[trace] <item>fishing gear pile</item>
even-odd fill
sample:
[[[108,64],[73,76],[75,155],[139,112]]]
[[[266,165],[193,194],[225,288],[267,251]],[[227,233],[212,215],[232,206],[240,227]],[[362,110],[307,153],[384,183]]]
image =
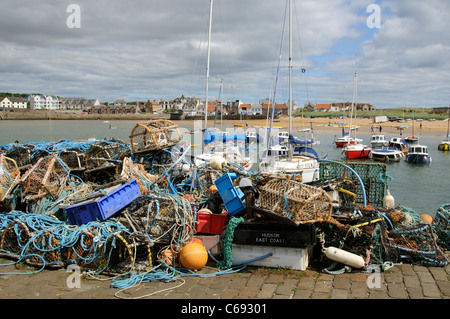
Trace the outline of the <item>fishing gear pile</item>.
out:
[[[443,250],[449,248],[450,204],[440,206],[433,223],[427,223],[415,212],[403,206],[384,207],[388,178],[384,163],[345,163],[329,161],[320,162],[320,182],[309,185],[301,183],[301,176],[267,175],[252,171],[228,160],[197,163],[188,155],[191,145],[184,141],[176,125],[167,119],[137,123],[131,134],[129,143],[116,139],[99,140],[14,143],[0,146],[0,255],[35,267],[37,271],[47,268],[61,268],[75,263],[91,274],[115,276],[112,286],[123,289],[152,280],[177,281],[184,275],[192,275],[208,261],[217,263],[215,275],[237,271],[248,265],[259,265],[277,253],[276,248],[283,247],[304,253],[308,260],[306,264],[291,266],[295,269],[303,269],[310,265],[331,273],[364,269],[374,264],[385,269],[403,262],[431,266],[443,266],[449,263]],[[257,258],[240,260],[239,252],[249,245],[269,250]],[[189,254],[184,249],[191,244]]]

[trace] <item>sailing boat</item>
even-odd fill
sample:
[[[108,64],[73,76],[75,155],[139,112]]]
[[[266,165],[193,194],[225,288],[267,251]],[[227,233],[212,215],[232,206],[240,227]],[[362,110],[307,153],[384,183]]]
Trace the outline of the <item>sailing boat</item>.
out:
[[[316,155],[316,158],[304,155],[299,155],[293,156],[290,148],[289,151],[289,157],[280,159],[274,158],[268,159],[267,154],[269,147],[266,152],[266,160],[260,163],[259,169],[262,174],[285,174],[296,175],[293,177],[301,177],[301,183],[311,183],[319,180],[319,172],[320,164]],[[292,124],[292,0],[289,0],[289,136],[292,136],[291,132]],[[275,98],[274,97],[272,107],[272,114],[273,114],[275,102]],[[269,140],[267,144],[271,144]],[[291,144],[287,145],[291,148]],[[276,89],[274,94],[276,96]]]
[[[450,106],[448,110],[447,127],[447,131],[446,138],[439,144],[438,149],[438,150],[445,151],[450,151]]]
[[[213,129],[209,129],[207,124],[208,106],[209,74],[210,60],[211,38],[213,4],[213,0],[210,0],[209,25],[207,55],[205,101],[205,111],[203,135],[203,140],[204,148],[202,153],[194,156],[193,160],[196,165],[199,165],[205,163],[209,163],[216,157],[222,157],[229,163],[234,163],[246,170],[250,170],[252,163],[251,158],[241,153],[241,149],[245,149],[246,138],[245,134],[227,134],[227,132],[223,132],[216,127],[217,112],[219,107],[219,101],[217,101],[216,112]],[[223,96],[223,79],[221,82],[221,96]]]
[[[348,144],[344,147],[343,151],[346,155],[347,159],[357,159],[368,158],[370,154],[371,150],[371,148],[361,143],[356,143],[356,142],[353,144]],[[357,72],[355,72],[354,87],[354,93],[352,105],[352,114],[354,111],[355,117],[355,123],[356,121],[356,113],[355,106],[357,99]],[[356,130],[354,130],[354,139],[356,139]],[[352,127],[352,115],[351,113],[351,118],[350,123],[351,121],[350,127]]]
[[[412,129],[412,135],[404,139],[407,143],[408,145],[417,144],[418,144],[419,139],[418,137],[414,135],[415,113],[415,109],[413,112]]]

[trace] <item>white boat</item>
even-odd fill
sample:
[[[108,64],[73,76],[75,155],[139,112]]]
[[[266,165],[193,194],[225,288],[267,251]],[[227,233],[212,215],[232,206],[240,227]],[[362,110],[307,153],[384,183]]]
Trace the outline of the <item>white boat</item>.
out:
[[[226,160],[228,164],[232,163],[237,165],[241,167],[245,170],[250,170],[253,162],[250,157],[244,156],[241,152],[241,148],[238,146],[231,143],[215,143],[207,146],[202,154],[194,155],[194,162],[197,166],[205,163],[209,164],[214,156],[218,156],[222,157]]]
[[[395,148],[383,147],[384,148],[379,148],[373,149],[370,153],[370,158],[374,160],[380,161],[388,163],[389,162],[397,162],[404,158],[405,154],[401,151]]]
[[[338,137],[335,139],[335,143],[336,147],[343,147],[347,145],[350,145],[362,143],[364,141],[361,139],[351,137],[348,135],[344,136]]]
[[[268,146],[266,149],[267,154],[263,155],[263,160],[259,166],[260,173],[273,174],[288,174],[294,178],[301,175],[301,183],[311,183],[319,180],[319,174],[320,162],[315,158],[301,155],[293,156],[289,148],[290,147],[280,143],[279,142],[281,138],[289,140],[291,135],[292,123],[292,61],[292,37],[290,37],[289,44],[289,66],[290,70],[289,75],[289,132],[279,132],[278,136],[278,142],[271,145],[270,135],[267,142]],[[285,150],[289,153],[287,158],[271,157],[268,156],[268,151]],[[289,0],[289,10],[292,10],[292,0]],[[292,22],[289,18],[289,30],[292,30]],[[272,107],[276,104],[274,97]]]
[[[320,164],[317,160],[311,157],[305,156],[290,156],[292,157],[282,159],[272,160],[265,161],[260,163],[259,168],[260,173],[264,175],[265,174],[273,175],[286,174],[293,176],[293,178],[300,176],[301,178],[301,182],[305,184],[315,182],[319,180]]]
[[[387,146],[388,146],[389,142],[386,139],[384,135],[377,134],[373,134],[370,141],[369,146],[374,149],[377,148],[381,148]]]
[[[406,141],[402,140],[404,139],[400,137],[394,137],[390,139],[388,146],[390,148],[398,149],[399,150],[404,154],[406,155],[408,152],[408,146],[406,142]]]
[[[284,158],[289,156],[289,150],[287,146],[283,144],[278,144],[270,146],[267,152],[267,156],[272,157],[280,158]],[[265,158],[266,152],[266,150],[264,150],[261,154],[260,158]]]

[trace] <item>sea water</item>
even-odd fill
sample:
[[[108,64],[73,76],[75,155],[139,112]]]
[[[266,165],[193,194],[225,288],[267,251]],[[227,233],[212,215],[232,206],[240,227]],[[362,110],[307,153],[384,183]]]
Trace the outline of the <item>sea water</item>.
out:
[[[433,162],[429,165],[421,165],[409,164],[404,161],[387,163],[388,181],[388,187],[396,202],[413,210],[420,214],[426,213],[434,216],[440,205],[450,203],[450,152],[438,151],[438,145],[443,137],[422,135],[419,143],[427,146]],[[131,132],[138,121],[118,121],[89,120],[83,121],[75,120],[19,121],[9,120],[0,122],[0,145],[8,144],[17,141],[22,144],[28,142],[41,142],[58,141],[64,139],[74,141],[93,139],[117,138],[129,143]],[[340,128],[335,131],[316,131],[314,135],[321,144],[313,146],[320,158],[325,158],[329,160],[343,160],[342,148],[336,148],[333,143],[335,136],[340,135]],[[200,152],[202,148],[201,120],[191,124],[184,122],[180,122],[180,130],[185,140],[192,144],[193,153]],[[358,138],[363,139],[365,143],[369,143],[370,133],[358,133]],[[223,130],[233,131],[233,127],[224,125]],[[293,132],[293,136],[300,137],[301,133]],[[385,133],[387,139],[396,136]],[[257,165],[253,165],[256,170]]]

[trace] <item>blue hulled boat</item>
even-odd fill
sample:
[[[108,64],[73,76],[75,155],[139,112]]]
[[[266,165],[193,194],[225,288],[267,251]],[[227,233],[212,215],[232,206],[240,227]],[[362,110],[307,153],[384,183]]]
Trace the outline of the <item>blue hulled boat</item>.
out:
[[[423,145],[415,144],[417,145],[413,145],[409,146],[408,153],[405,158],[408,163],[417,164],[427,164],[431,163],[432,160],[430,155],[428,152],[428,147]]]

